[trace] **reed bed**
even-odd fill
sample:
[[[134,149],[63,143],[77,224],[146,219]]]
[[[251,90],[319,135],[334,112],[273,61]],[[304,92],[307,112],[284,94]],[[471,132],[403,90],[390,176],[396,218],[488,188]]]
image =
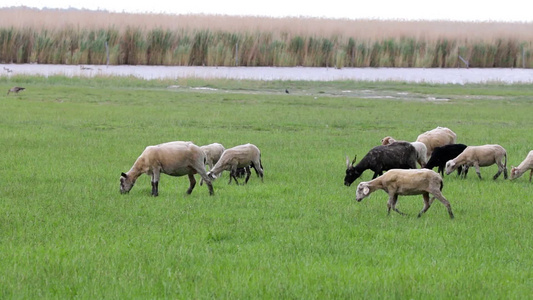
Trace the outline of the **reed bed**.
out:
[[[0,9],[0,63],[82,64],[178,65],[235,66],[296,66],[319,67],[434,67],[447,68],[468,66],[485,68],[492,67],[500,68],[533,67],[532,49],[533,35],[533,23],[476,23],[433,21],[340,20],[313,18],[290,18],[238,17],[214,15],[121,14],[102,11],[72,10],[40,10],[21,7]]]

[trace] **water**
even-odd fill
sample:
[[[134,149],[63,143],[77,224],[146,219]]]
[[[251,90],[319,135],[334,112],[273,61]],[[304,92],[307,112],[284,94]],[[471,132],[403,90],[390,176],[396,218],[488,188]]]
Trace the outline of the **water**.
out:
[[[509,84],[518,83],[533,83],[533,69],[479,69],[473,68],[465,69],[383,68],[345,68],[341,69],[329,68],[283,67],[191,67],[169,66],[112,66],[90,65],[85,66],[71,65],[9,64],[0,64],[0,76],[12,76],[18,74],[49,76],[56,75],[89,77],[98,76],[132,76],[144,79],[174,79],[188,77],[210,79],[214,78],[229,79],[269,80],[320,81],[348,80],[361,81],[391,81],[447,84],[485,83],[496,82]]]

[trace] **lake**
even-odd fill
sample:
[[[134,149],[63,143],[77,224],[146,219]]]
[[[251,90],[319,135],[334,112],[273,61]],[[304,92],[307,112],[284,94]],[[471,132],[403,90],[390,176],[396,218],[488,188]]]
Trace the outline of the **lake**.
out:
[[[194,67],[172,66],[137,66],[73,65],[10,64],[0,64],[0,76],[11,76],[19,74],[49,76],[57,75],[89,77],[100,76],[132,76],[144,79],[156,79],[201,78],[210,79],[215,78],[245,80],[278,80],[309,81],[330,81],[343,80],[366,81],[397,81],[406,82],[446,84],[486,83],[495,82],[511,84],[516,83],[533,83],[533,69],[493,69],[459,68],[451,69],[429,68],[345,68],[341,69],[329,68],[287,67]]]

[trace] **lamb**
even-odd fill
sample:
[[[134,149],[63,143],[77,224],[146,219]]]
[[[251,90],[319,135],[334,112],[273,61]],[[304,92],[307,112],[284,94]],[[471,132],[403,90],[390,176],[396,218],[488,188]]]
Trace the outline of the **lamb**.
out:
[[[524,174],[527,170],[531,170],[529,178],[529,182],[531,182],[533,173],[533,151],[530,151],[527,156],[520,164],[518,167],[512,167],[511,170],[510,179],[512,180],[518,178]]]
[[[456,157],[462,153],[467,146],[463,144],[450,144],[439,147],[434,148],[432,155],[426,165],[425,168],[429,169],[433,169],[434,167],[438,167],[438,173],[444,175],[444,170],[446,162]],[[458,166],[457,171],[458,169],[458,175],[460,175],[462,170],[462,166]]]
[[[497,163],[498,171],[493,178],[494,180],[498,178],[503,171],[505,180],[508,177],[506,165],[507,165],[507,154],[505,149],[501,146],[496,144],[491,145],[473,146],[467,146],[464,151],[455,158],[447,162],[445,168],[446,175],[448,175],[460,166],[464,166],[468,167],[473,166],[476,168],[476,172],[479,178],[481,179],[480,169],[478,168],[492,165]],[[502,162],[504,158],[506,160]]]
[[[361,182],[358,186],[356,192],[356,200],[359,202],[370,195],[373,192],[379,189],[383,190],[388,193],[389,197],[387,205],[388,209],[388,214],[390,214],[391,209],[403,215],[405,215],[396,208],[397,201],[399,195],[418,195],[422,194],[424,201],[424,208],[418,213],[418,218],[429,209],[435,197],[445,205],[448,211],[450,218],[454,218],[450,203],[442,194],[443,182],[442,177],[437,173],[431,170],[425,169],[408,170],[396,169],[392,169],[385,173],[385,174],[367,182]],[[429,199],[429,194],[433,194],[433,198]]]
[[[228,170],[230,171],[230,180],[227,184],[231,183],[232,177],[238,185],[236,173],[238,168],[245,168],[250,166],[254,168],[263,182],[263,175],[264,173],[261,161],[261,154],[259,149],[254,144],[247,144],[241,145],[225,150],[219,160],[211,170],[207,174],[210,179],[217,179],[223,171]],[[245,185],[248,181],[251,173],[248,167]]]
[[[120,191],[122,194],[127,193],[131,190],[138,177],[144,173],[151,176],[152,190],[151,194],[158,197],[158,185],[161,172],[171,176],[181,176],[188,175],[190,184],[186,194],[191,194],[196,184],[194,174],[199,174],[206,183],[208,187],[210,195],[214,195],[211,179],[207,176],[204,163],[205,159],[205,153],[197,146],[191,142],[175,141],[147,147],[137,159],[131,169],[126,173],[121,173],[120,182]]]
[[[424,143],[426,145],[427,149],[426,157],[431,157],[433,150],[437,147],[456,143],[456,135],[453,131],[448,128],[444,127],[438,127],[434,129],[421,134],[417,137],[416,141]]]
[[[427,148],[425,144],[421,142],[411,142],[411,145],[416,148],[417,154],[417,161],[421,168],[424,168],[427,162]],[[398,141],[393,138],[389,136],[388,136],[381,140],[383,146],[384,145],[389,145]]]
[[[385,171],[392,169],[416,169],[416,159],[417,157],[416,150],[409,142],[396,142],[390,145],[384,146],[383,145],[372,148],[358,164],[354,166],[356,159],[354,159],[350,165],[349,157],[346,157],[346,165],[347,163],[346,175],[344,179],[344,184],[349,187],[356,179],[360,177],[365,170],[369,169],[374,171],[373,179],[380,175]]]

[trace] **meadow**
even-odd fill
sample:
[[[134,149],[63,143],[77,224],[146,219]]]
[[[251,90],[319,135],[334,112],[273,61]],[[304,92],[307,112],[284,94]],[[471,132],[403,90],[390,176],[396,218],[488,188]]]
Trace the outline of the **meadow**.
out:
[[[130,78],[101,78],[27,77],[0,77],[0,90],[16,85],[27,87],[23,92],[0,97],[1,178],[0,183],[0,298],[63,298],[284,299],[364,298],[375,299],[525,299],[533,293],[532,185],[526,175],[513,181],[491,178],[497,167],[482,168],[482,181],[471,171],[467,180],[445,175],[443,194],[450,201],[456,218],[451,221],[443,205],[437,201],[421,218],[415,217],[423,205],[421,196],[400,197],[398,208],[409,215],[387,214],[386,194],[379,191],[359,203],[355,201],[355,184],[373,177],[368,171],[350,187],[344,186],[345,156],[361,158],[385,136],[414,141],[418,134],[441,125],[456,131],[459,142],[471,145],[498,143],[508,150],[508,167],[519,164],[532,148],[531,89],[529,85],[439,85],[380,82],[274,82],[182,79],[175,81],[146,81]],[[119,194],[119,172],[127,171],[146,146],[174,140],[189,140],[201,145],[218,141],[227,147],[250,142],[260,147],[265,171],[264,184],[254,174],[246,186],[227,185],[228,173],[214,182],[215,196],[209,196],[206,186],[197,185],[192,194],[186,197],[187,178],[162,175],[159,187],[159,197],[150,197],[150,178],[143,174],[128,195]]]
[[[78,64],[212,66],[267,66],[290,67],[294,66],[317,67],[397,67],[442,68],[472,67],[481,68],[533,68],[532,41],[533,23],[523,23],[377,20],[345,20],[310,18],[289,18],[239,17],[213,15],[130,14],[83,10],[39,10],[22,7],[0,9],[0,63]]]

